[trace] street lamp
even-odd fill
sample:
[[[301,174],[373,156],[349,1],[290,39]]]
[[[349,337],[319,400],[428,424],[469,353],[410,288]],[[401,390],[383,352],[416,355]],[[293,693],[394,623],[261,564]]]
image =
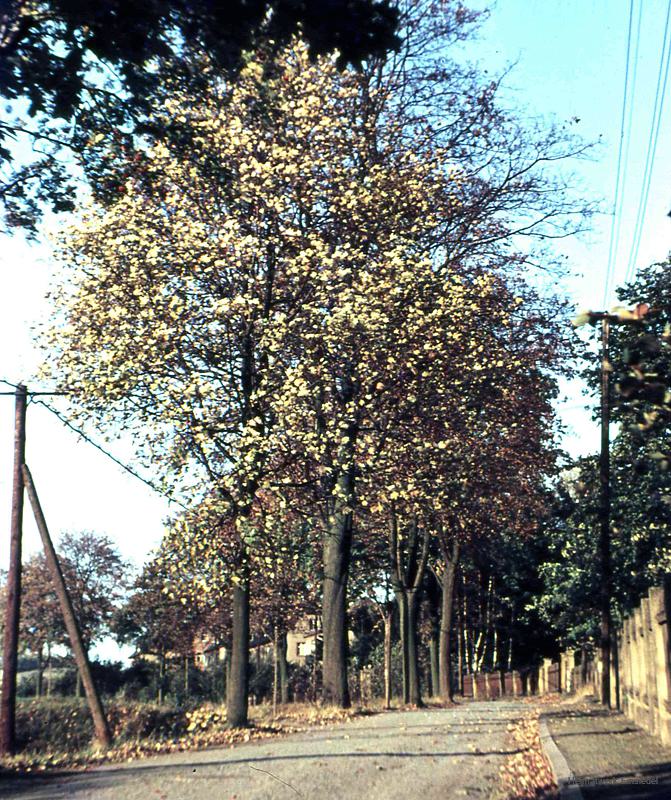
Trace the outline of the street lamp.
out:
[[[642,303],[631,309],[616,307],[609,311],[587,311],[578,315],[573,321],[575,327],[587,324],[595,325],[601,321],[601,360],[600,383],[601,424],[599,534],[597,550],[600,576],[601,580],[599,592],[600,627],[600,647],[602,668],[601,685],[601,702],[611,708],[610,675],[612,632],[611,601],[613,593],[613,583],[611,553],[610,519],[611,503],[610,479],[610,373],[612,369],[609,360],[609,337],[611,324],[633,324],[640,323],[650,309],[647,304]]]

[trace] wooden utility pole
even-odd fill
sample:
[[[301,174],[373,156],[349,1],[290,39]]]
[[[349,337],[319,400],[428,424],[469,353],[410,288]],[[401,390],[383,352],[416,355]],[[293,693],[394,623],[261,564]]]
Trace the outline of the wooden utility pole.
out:
[[[21,589],[21,562],[23,503],[24,488],[22,471],[25,455],[25,432],[27,397],[26,386],[19,384],[15,392],[15,415],[14,454],[9,566],[7,580],[7,593],[3,650],[3,668],[2,689],[0,703],[0,754],[5,755],[11,754],[15,748],[15,720],[16,688]]]
[[[61,568],[46,523],[29,469],[24,463],[22,471],[28,495],[43,544],[47,563],[61,607],[72,650],[75,658],[93,720],[96,738],[102,747],[109,747],[112,739],[102,704],[93,679],[87,653],[83,643],[81,633],[66,586]]]
[[[610,678],[612,627],[611,608],[612,586],[612,576],[610,522],[611,501],[610,484],[610,377],[609,348],[610,316],[605,312],[601,318],[602,328],[601,395],[601,429],[600,482],[601,491],[600,504],[600,528],[598,544],[598,554],[600,565],[600,643],[602,670],[601,683],[601,701],[605,706],[611,707]]]

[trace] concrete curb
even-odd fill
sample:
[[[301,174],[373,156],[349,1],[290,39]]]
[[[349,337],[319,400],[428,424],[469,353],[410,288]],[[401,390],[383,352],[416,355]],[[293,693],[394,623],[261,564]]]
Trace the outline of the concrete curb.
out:
[[[542,714],[539,719],[540,737],[543,750],[548,759],[558,786],[560,800],[585,800],[579,784],[575,782],[575,778],[565,758],[557,746],[550,732],[545,718]]]

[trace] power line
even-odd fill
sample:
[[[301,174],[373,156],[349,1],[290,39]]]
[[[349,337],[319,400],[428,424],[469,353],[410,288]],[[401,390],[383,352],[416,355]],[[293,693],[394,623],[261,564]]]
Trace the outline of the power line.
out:
[[[42,406],[55,416],[66,427],[75,433],[86,442],[94,447],[108,458],[127,472],[157,493],[188,511],[188,506],[175,498],[175,497],[159,488],[154,483],[140,475],[139,473],[112,454],[78,428],[60,412],[42,400],[34,400],[33,403]]]
[[[616,242],[620,243],[620,237],[622,218],[622,205],[625,192],[629,162],[629,155],[631,147],[632,135],[634,100],[636,90],[641,32],[641,28],[643,12],[643,0],[640,1],[634,57],[634,68],[632,80],[632,93],[631,91],[632,102],[629,108],[629,116],[627,128],[626,141],[622,182],[622,188],[620,212],[617,219],[616,236]],[[615,269],[615,261],[613,266]]]
[[[628,94],[632,35],[634,8],[634,0],[630,0],[626,53],[624,86],[623,93],[619,143],[618,150],[616,175],[611,222],[609,249],[604,290],[603,306],[606,306],[614,269],[614,256],[616,248],[616,219],[620,216],[624,189],[624,181],[621,182],[623,155]],[[633,102],[633,90],[630,104],[630,109]],[[640,31],[640,14],[639,16],[639,33]]]
[[[671,13],[671,2],[668,3],[664,32],[663,44],[658,73],[654,105],[642,184],[634,233],[632,240],[624,282],[626,283],[632,279],[635,271],[635,265],[643,229],[649,194],[653,164],[655,157],[665,98],[668,78],[671,52],[668,36]]]

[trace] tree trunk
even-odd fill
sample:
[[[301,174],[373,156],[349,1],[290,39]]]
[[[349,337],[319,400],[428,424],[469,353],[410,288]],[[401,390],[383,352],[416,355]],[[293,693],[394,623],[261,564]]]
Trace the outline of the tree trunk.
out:
[[[81,699],[82,693],[82,684],[81,675],[79,669],[75,666],[76,672],[76,697]]]
[[[280,698],[280,702],[285,706],[289,701],[289,686],[288,673],[287,650],[287,633],[284,631],[279,634],[278,648],[279,668]]]
[[[43,691],[43,676],[44,664],[43,651],[42,647],[40,647],[37,654],[37,666],[36,687],[36,691],[35,695],[37,698],[41,698]]]
[[[384,687],[385,709],[391,708],[391,662],[392,640],[392,613],[386,613],[384,617]]]
[[[401,651],[402,671],[402,701],[405,705],[409,703],[409,677],[408,646],[408,615],[407,596],[404,590],[398,590],[396,594],[399,616],[399,627]]]
[[[420,707],[424,705],[421,696],[419,674],[417,625],[418,611],[417,593],[413,591],[408,593],[407,602],[407,652],[408,674],[408,702],[412,705]]]
[[[428,644],[429,656],[431,698],[439,696],[439,663],[438,658],[439,640],[440,606],[442,591],[434,570],[428,570],[424,584],[426,601],[425,606],[429,623],[429,640]]]
[[[279,663],[278,640],[279,638],[277,626],[274,626],[273,631],[273,692],[272,696],[273,712],[273,717],[275,717],[277,713],[277,709],[279,685]]]
[[[232,593],[232,630],[231,641],[230,674],[227,684],[227,723],[229,728],[244,727],[248,722],[248,680],[249,658],[249,591],[248,580],[246,576],[233,586]]]
[[[189,658],[188,654],[185,654],[184,659],[184,688],[185,700],[187,700],[189,696],[190,691],[189,680]]]
[[[439,630],[438,626],[434,627],[432,623],[432,627],[429,642],[429,658],[431,686],[431,697],[435,697],[439,696],[440,687],[439,672]]]
[[[442,577],[442,609],[440,629],[439,664],[440,695],[445,700],[451,700],[453,696],[451,669],[451,635],[455,576],[458,562],[460,546],[455,536],[450,555],[445,548],[443,552],[444,564],[444,569]]]
[[[476,645],[476,652],[475,669],[477,672],[481,671],[487,654],[492,613],[493,599],[493,577],[490,577],[487,583],[484,608],[484,613],[481,628]]]
[[[339,499],[338,506],[330,518],[324,544],[324,570],[322,615],[323,635],[322,696],[325,703],[347,708],[351,705],[347,676],[348,641],[347,636],[346,595],[350,556],[352,528],[351,512],[345,511]],[[353,477],[347,472],[338,483],[343,495],[349,498],[353,489]]]
[[[159,654],[159,667],[157,691],[157,701],[159,705],[163,705],[164,695],[165,669],[165,655],[163,652]]]
[[[515,621],[515,608],[513,603],[511,610],[511,616],[508,640],[507,659],[507,671],[512,671],[513,655],[513,632]]]
[[[457,589],[458,605],[458,623],[459,627],[458,631],[459,641],[458,676],[458,688],[461,695],[463,695],[464,683],[464,669],[468,670],[468,649],[467,634],[465,622],[465,603],[464,580],[463,570],[460,570]]]
[[[421,529],[416,516],[411,519],[408,528],[408,535],[405,541],[399,534],[398,518],[393,504],[390,509],[388,546],[389,550],[391,579],[399,610],[402,654],[403,662],[403,698],[405,703],[422,705],[419,683],[417,629],[418,604],[427,563],[429,550],[429,536],[427,531]]]
[[[51,697],[52,687],[52,666],[51,645],[49,642],[47,645],[47,697]]]
[[[463,695],[463,628],[461,619],[458,619],[457,636],[457,690],[458,694]]]

